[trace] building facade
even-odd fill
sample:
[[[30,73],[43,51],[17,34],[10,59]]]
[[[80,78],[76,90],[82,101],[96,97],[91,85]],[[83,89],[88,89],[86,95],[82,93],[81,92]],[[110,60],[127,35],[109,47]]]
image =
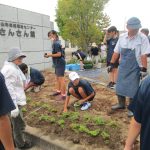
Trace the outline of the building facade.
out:
[[[17,47],[19,47],[27,56],[27,58],[25,58],[25,63],[26,63],[32,67],[36,68],[40,70],[44,70],[51,67],[52,62],[50,57],[47,59],[43,57],[45,53],[51,50],[51,43],[47,36],[48,31],[54,29],[54,23],[50,21],[50,17],[46,15],[41,14],[25,10],[4,5],[0,4],[0,68],[2,67],[4,62],[7,58],[7,54],[10,48]]]

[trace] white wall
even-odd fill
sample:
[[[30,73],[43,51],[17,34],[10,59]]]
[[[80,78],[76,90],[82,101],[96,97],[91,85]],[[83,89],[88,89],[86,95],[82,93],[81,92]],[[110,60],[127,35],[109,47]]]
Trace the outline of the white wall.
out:
[[[2,67],[3,63],[6,59],[8,50],[13,47],[20,47],[22,50],[27,56],[25,60],[25,62],[29,65],[38,69],[43,70],[51,67],[51,59],[46,59],[43,57],[44,53],[50,50],[51,50],[51,43],[49,39],[48,41],[47,35],[48,31],[49,31],[54,28],[53,22],[50,22],[50,18],[49,16],[20,9],[0,4],[0,68]]]

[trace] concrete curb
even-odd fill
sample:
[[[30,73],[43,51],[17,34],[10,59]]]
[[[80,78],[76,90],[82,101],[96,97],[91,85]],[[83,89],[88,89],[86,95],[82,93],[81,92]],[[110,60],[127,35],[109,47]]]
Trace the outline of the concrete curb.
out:
[[[32,141],[34,145],[42,150],[86,150],[86,148],[81,145],[77,144],[73,144],[71,141],[67,141],[59,140],[61,139],[55,137],[51,137],[47,135],[44,135],[40,129],[35,128],[28,126],[26,128],[25,135],[28,140]],[[91,150],[93,149],[88,149]]]

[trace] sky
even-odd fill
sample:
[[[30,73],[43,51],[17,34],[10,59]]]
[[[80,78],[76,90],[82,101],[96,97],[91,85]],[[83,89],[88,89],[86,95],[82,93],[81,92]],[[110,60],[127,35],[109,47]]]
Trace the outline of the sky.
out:
[[[145,27],[150,29],[150,21],[149,12],[150,4],[150,0],[109,0],[109,1],[106,5],[104,11],[110,18],[111,20],[111,25],[117,26],[116,27],[120,30],[124,30],[126,25],[126,22],[129,18],[134,16],[139,18],[141,21],[142,27]],[[57,0],[0,0],[0,4],[3,4],[32,11],[48,15],[50,16],[50,20],[53,21],[55,20],[55,11],[57,7]],[[57,29],[57,25],[55,24],[54,23],[55,29]]]

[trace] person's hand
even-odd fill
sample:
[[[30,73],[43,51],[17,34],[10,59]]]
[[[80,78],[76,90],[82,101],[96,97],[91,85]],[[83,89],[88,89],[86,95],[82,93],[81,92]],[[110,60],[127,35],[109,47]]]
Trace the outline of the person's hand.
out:
[[[44,55],[45,58],[48,58],[49,57],[46,52]]]
[[[16,118],[19,114],[19,109],[17,104],[15,104],[16,109],[12,110],[11,113],[11,117]]]
[[[49,53],[45,53],[44,56],[46,58],[48,58],[52,56],[53,55]]]
[[[112,63],[111,62],[107,68],[107,72],[109,73],[112,72],[113,68],[114,68],[114,64]]]
[[[80,100],[78,101],[79,105],[81,105],[86,101],[82,100]]]
[[[146,68],[142,67],[141,66],[140,75],[141,80],[142,79],[146,77],[148,75],[147,70]]]

